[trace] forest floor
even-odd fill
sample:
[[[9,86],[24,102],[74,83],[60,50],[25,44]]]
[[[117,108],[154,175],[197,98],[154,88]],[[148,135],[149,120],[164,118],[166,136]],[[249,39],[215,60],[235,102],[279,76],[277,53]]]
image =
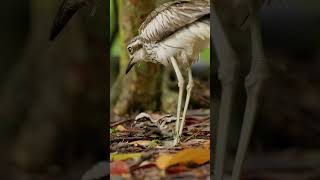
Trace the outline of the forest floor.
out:
[[[210,113],[209,109],[203,109],[195,108],[187,112],[186,123],[183,132],[181,143],[175,147],[169,146],[173,139],[172,134],[175,127],[175,115],[171,116],[157,112],[148,112],[119,117],[120,116],[111,115],[110,130],[110,178],[115,180],[128,179],[210,179],[210,137]],[[320,151],[316,148],[306,148],[302,146],[286,147],[279,148],[273,145],[263,144],[264,138],[256,136],[251,144],[251,148],[244,165],[241,180],[316,180],[320,179]],[[194,94],[195,102],[204,102],[198,106],[209,108],[208,102],[210,98],[209,93],[206,88],[199,90],[195,89]],[[224,179],[230,179],[233,162],[231,157],[226,159],[225,175]],[[270,139],[273,138],[272,129],[268,135]],[[230,157],[236,152],[231,152]],[[277,138],[272,140],[277,142]]]
[[[208,179],[210,172],[210,125],[209,110],[189,110],[188,112],[181,142],[178,146],[173,147],[169,144],[172,142],[172,135],[175,125],[175,118],[167,114],[153,113],[148,113],[136,114],[129,117],[119,117],[115,116],[112,120],[110,127],[110,144],[111,156],[110,171],[111,179],[181,179]]]
[[[119,117],[115,116],[110,126],[110,148],[111,152],[110,157],[110,179],[144,179],[148,180],[165,179],[210,179],[210,124],[209,111],[197,109],[188,111],[186,119],[186,124],[183,133],[181,144],[175,147],[171,147],[172,135],[168,129],[174,129],[175,121],[165,114],[155,113],[135,114],[129,117]],[[248,180],[313,180],[320,179],[320,163],[319,151],[313,151],[296,148],[291,148],[279,150],[268,147],[262,151],[250,152],[246,161],[241,179]],[[225,179],[230,179],[232,165],[232,161],[227,158],[226,167],[226,174]],[[164,129],[159,128],[156,124],[160,121],[161,122],[167,121]]]

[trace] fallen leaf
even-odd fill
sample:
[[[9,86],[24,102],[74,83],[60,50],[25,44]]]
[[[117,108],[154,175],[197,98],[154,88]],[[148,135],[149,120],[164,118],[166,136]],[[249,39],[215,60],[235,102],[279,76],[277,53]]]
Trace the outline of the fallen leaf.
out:
[[[140,168],[144,167],[155,166],[154,162],[148,161],[143,161],[139,166]]]
[[[141,146],[146,147],[150,145],[151,143],[151,141],[147,140],[139,140],[135,141],[128,143],[135,146]]]
[[[152,148],[156,148],[157,146],[157,148],[161,146],[159,146],[160,141],[158,140],[152,140],[148,146],[148,147]]]
[[[206,149],[210,150],[210,140],[207,140],[207,141],[203,143],[203,147]]]
[[[158,140],[151,140],[153,141],[145,140],[138,140],[136,141],[130,142],[129,144],[136,146],[141,146],[147,148],[158,148],[161,146],[157,145],[160,143],[159,142]]]
[[[138,159],[143,155],[140,153],[131,153],[123,154],[111,153],[110,156],[110,160],[112,161],[121,160],[134,159]]]
[[[122,132],[127,131],[127,130],[124,126],[120,125],[119,124],[116,128],[116,130]]]
[[[110,134],[112,134],[116,133],[117,130],[113,128],[110,128]]]
[[[188,168],[182,165],[178,165],[180,166],[175,166],[167,169],[167,172],[170,174],[175,174],[179,173],[184,172],[187,170],[188,170]]]
[[[156,165],[161,169],[166,169],[168,166],[173,165],[171,162],[173,158],[173,155],[165,154],[161,154],[157,160],[156,161]]]
[[[110,175],[116,175],[129,174],[129,166],[123,161],[116,160],[118,161],[111,162],[110,165]]]
[[[169,167],[170,166],[178,164],[186,164],[190,162],[196,163],[196,164],[200,165],[205,163],[209,161],[210,159],[210,151],[209,149],[197,148],[189,148],[191,149],[186,149],[179,152],[173,155],[169,154],[161,154],[156,161],[156,165],[161,169],[165,169]]]
[[[185,142],[183,142],[182,141],[181,146],[185,148],[189,147],[190,149],[190,146],[197,147],[201,147],[199,146],[203,145],[209,141],[211,140],[201,139],[191,139]]]

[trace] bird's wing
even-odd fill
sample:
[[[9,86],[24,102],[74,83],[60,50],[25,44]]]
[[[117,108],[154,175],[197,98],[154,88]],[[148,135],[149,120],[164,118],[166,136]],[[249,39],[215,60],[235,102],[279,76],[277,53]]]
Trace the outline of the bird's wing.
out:
[[[75,13],[81,8],[88,4],[85,0],[64,0],[60,6],[57,14],[55,17],[51,31],[50,38],[50,40],[54,40],[54,39],[60,32],[68,22]]]
[[[146,42],[156,42],[161,40],[167,37],[176,31],[185,26],[196,21],[202,17],[210,14],[210,5],[209,0],[178,0],[165,3],[150,13],[149,15],[139,28],[139,34],[142,39]]]

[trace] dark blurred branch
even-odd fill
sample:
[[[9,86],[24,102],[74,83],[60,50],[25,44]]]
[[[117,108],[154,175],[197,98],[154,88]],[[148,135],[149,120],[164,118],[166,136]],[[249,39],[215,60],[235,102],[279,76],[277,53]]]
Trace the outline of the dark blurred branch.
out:
[[[116,38],[117,34],[119,30],[118,23],[118,7],[117,0],[115,0],[113,1],[114,15],[115,19],[114,24],[114,29],[111,35],[110,43],[111,45],[112,46]]]

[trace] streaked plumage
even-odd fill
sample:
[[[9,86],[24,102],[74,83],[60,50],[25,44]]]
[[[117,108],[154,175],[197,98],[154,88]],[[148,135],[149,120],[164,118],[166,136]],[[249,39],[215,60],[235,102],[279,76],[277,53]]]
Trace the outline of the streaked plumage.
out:
[[[209,14],[210,14],[210,10],[209,1],[200,0],[191,1],[193,0],[179,0],[177,1],[171,1],[164,4],[159,7],[150,13],[150,14],[146,19],[141,25],[139,29],[139,34],[141,38],[142,38],[144,42],[157,42],[162,40],[167,37],[181,28],[190,24]]]
[[[179,67],[185,69],[191,66],[191,64],[198,60],[199,53],[204,49],[209,47],[210,32],[210,28],[209,19],[203,19],[203,20],[195,22],[179,30],[172,35],[160,42],[155,44],[151,43],[152,44],[146,44],[146,50],[147,54],[151,60],[151,61],[156,63],[160,63],[167,66],[169,63],[170,57],[175,56],[179,65]]]
[[[209,47],[210,31],[210,5],[208,0],[178,0],[163,4],[152,12],[150,14],[142,24],[139,29],[139,35],[132,39],[127,48],[131,59],[127,71],[128,72],[134,64],[140,61],[144,61],[158,63],[165,65],[169,64],[170,57],[175,56],[177,59],[178,63],[181,68],[186,68],[197,60],[200,52],[205,48]]]

